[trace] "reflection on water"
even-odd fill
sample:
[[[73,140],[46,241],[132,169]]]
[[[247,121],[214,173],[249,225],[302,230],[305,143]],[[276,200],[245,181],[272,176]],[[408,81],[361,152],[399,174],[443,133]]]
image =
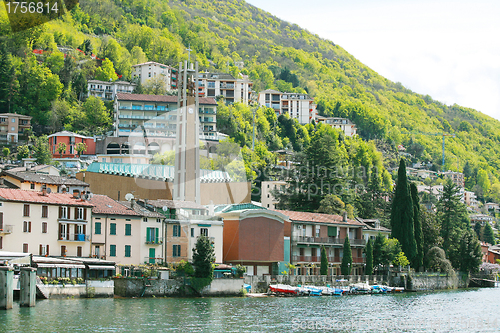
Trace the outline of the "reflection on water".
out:
[[[500,311],[500,289],[478,289],[429,293],[414,293],[394,295],[365,295],[341,297],[261,298],[153,298],[131,299],[75,299],[38,301],[35,308],[20,308],[16,302],[13,310],[0,311],[0,332],[104,332],[108,331],[135,332],[157,332],[161,331],[198,332],[244,331],[255,332],[323,331],[346,332],[500,332],[500,321],[496,319]]]

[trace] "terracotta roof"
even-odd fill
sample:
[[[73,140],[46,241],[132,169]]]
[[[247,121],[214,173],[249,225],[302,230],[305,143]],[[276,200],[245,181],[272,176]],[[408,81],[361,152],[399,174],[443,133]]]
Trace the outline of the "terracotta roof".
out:
[[[82,186],[87,187],[90,185],[78,179],[65,176],[59,176],[43,174],[39,174],[31,171],[17,172],[10,170],[4,170],[2,175],[10,176],[17,179],[22,181],[53,185],[65,185]]]
[[[198,209],[207,210],[207,208],[201,205],[194,202],[186,201],[169,200],[165,199],[159,199],[155,200],[148,200],[147,203],[155,207],[160,208],[167,206],[168,208],[183,209]]]
[[[127,201],[120,201],[118,202],[125,206],[129,209],[132,209],[137,213],[144,217],[163,218],[165,218],[165,216],[159,213],[155,212],[153,212],[143,207],[136,203],[135,203],[133,208],[131,208],[131,202]]]
[[[68,131],[62,131],[55,133],[48,136],[48,138],[55,137],[63,136],[66,137],[75,137],[87,139],[92,139],[92,137],[85,136],[75,133]]]
[[[120,215],[131,216],[141,216],[133,210],[125,206],[109,197],[105,195],[98,195],[94,194],[89,200],[90,203],[94,205],[92,212],[94,214]]]
[[[94,206],[87,201],[82,200],[73,198],[72,194],[66,193],[53,193],[42,195],[41,192],[25,190],[15,189],[0,188],[0,200],[9,201],[21,202],[34,203],[41,203],[57,205],[82,206]]]
[[[364,225],[364,229],[367,230],[385,232],[391,232],[391,229],[389,229],[381,225],[379,225],[379,227],[378,228],[371,225],[371,223],[375,223],[378,222],[380,223],[380,221],[376,219],[364,219],[357,217],[356,216],[356,220]]]
[[[274,210],[288,216],[290,220],[294,221],[305,222],[309,222],[330,223],[348,225],[359,226],[363,226],[365,225],[355,220],[347,219],[347,221],[343,221],[343,217],[338,215],[327,214],[319,213],[301,212],[281,210]]]
[[[157,95],[136,94],[122,93],[118,93],[116,99],[122,101],[133,101],[152,102],[175,103],[177,103],[177,96]],[[209,105],[218,105],[214,98],[200,97],[199,102],[200,104]]]

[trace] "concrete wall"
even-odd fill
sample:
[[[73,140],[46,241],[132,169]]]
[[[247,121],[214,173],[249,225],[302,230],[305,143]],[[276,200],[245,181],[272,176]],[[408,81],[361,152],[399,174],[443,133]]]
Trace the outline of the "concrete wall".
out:
[[[468,275],[461,273],[457,273],[453,276],[440,273],[414,273],[410,275],[410,278],[406,277],[407,282],[406,289],[416,291],[431,290],[450,289],[463,288],[467,288],[469,281]],[[404,276],[399,277],[403,278]]]
[[[244,279],[214,279],[210,285],[204,288],[201,292],[202,296],[223,296],[238,295],[240,294],[244,284]]]
[[[76,284],[78,285],[66,284],[65,286],[59,285],[43,285],[38,284],[37,286],[39,289],[43,289],[45,295],[48,295],[49,298],[58,298],[81,297],[86,297],[90,298],[99,297],[114,297],[114,281],[101,281],[89,280],[84,284]]]

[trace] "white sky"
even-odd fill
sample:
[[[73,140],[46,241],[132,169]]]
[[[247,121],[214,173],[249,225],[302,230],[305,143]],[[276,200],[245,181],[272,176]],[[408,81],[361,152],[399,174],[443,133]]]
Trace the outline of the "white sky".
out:
[[[457,104],[475,109],[500,120],[500,0],[451,1],[441,0],[328,0],[246,0],[251,4],[271,13],[281,19],[293,23],[337,44],[370,68],[394,82],[400,82],[406,87],[417,93],[429,95],[433,98],[448,105]]]

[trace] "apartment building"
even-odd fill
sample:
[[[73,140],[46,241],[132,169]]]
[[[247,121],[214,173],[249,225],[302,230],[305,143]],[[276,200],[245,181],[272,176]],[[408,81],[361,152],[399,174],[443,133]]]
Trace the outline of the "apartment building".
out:
[[[121,136],[142,135],[150,137],[168,137],[175,136],[177,113],[177,96],[166,96],[135,94],[117,94],[115,101],[115,113],[114,117],[115,131],[115,136]],[[212,98],[200,98],[199,103],[199,107],[200,135],[206,138],[217,137],[216,122],[216,110],[217,102]]]
[[[78,156],[78,153],[75,148],[78,143],[84,143],[87,148],[81,155],[96,155],[96,139],[92,137],[83,136],[69,131],[61,131],[48,136],[48,140],[50,151],[52,155],[52,158],[74,158]],[[66,150],[59,152],[60,143],[66,144]]]
[[[17,143],[24,134],[26,130],[31,128],[31,121],[32,117],[18,114],[14,113],[0,113],[0,141],[5,141],[11,143]]]
[[[0,250],[37,254],[41,256],[88,257],[91,249],[90,236],[90,221],[92,204],[87,201],[75,197],[66,193],[53,193],[30,191],[15,189],[0,188]]]
[[[322,123],[329,126],[333,128],[339,129],[344,132],[344,135],[347,136],[351,137],[357,135],[357,129],[356,125],[346,118],[332,117],[327,117],[317,116],[317,119],[316,119],[318,123]]]
[[[443,172],[442,174],[448,178],[451,179],[454,184],[461,188],[464,188],[465,184],[465,181],[464,174],[460,172],[456,172],[448,170],[447,172]]]
[[[317,119],[316,103],[314,105],[314,100],[306,94],[294,93],[285,93],[275,90],[269,89],[259,93],[258,101],[259,105],[273,108],[277,115],[288,114],[293,119],[297,119],[300,124],[306,124]]]
[[[253,92],[253,84],[249,79],[247,75],[243,75],[239,78],[236,78],[230,74],[222,73],[207,73],[199,73],[198,90],[199,96],[204,97],[215,98],[219,96],[223,97],[226,104],[230,104],[239,102],[247,104],[251,101]]]
[[[273,193],[280,192],[284,192],[287,184],[285,181],[263,181],[261,184],[261,201],[262,207],[269,209],[275,209],[275,206],[278,202]]]
[[[363,273],[365,259],[363,253],[366,242],[363,238],[363,229],[365,225],[359,221],[348,219],[346,215],[342,216],[326,214],[276,210],[289,218],[290,222],[285,222],[285,224],[290,223],[289,227],[285,227],[285,236],[290,237],[291,243],[291,261],[297,268],[297,274],[302,275],[315,275],[319,274],[319,270],[321,258],[321,246],[325,246],[329,264],[329,275],[341,275],[340,267],[343,255],[343,246],[345,238],[349,238],[352,255],[352,265],[351,274],[356,275]]]
[[[365,219],[358,217],[356,217],[356,221],[360,222],[360,223],[364,224],[363,231],[363,237],[366,241],[367,243],[369,239],[370,239],[374,240],[378,235],[379,233],[383,235],[384,237],[388,239],[389,238],[391,234],[391,230],[381,225],[381,224],[380,220],[376,219]]]
[[[124,81],[117,81],[111,82],[96,80],[89,80],[87,89],[88,91],[88,97],[93,96],[102,99],[106,101],[113,101],[118,93],[131,93],[134,91],[136,84]]]
[[[140,82],[142,85],[146,84],[148,80],[155,78],[161,78],[165,83],[167,90],[177,89],[177,75],[178,71],[177,69],[167,65],[151,61],[149,62],[143,63],[132,66],[132,80]]]

